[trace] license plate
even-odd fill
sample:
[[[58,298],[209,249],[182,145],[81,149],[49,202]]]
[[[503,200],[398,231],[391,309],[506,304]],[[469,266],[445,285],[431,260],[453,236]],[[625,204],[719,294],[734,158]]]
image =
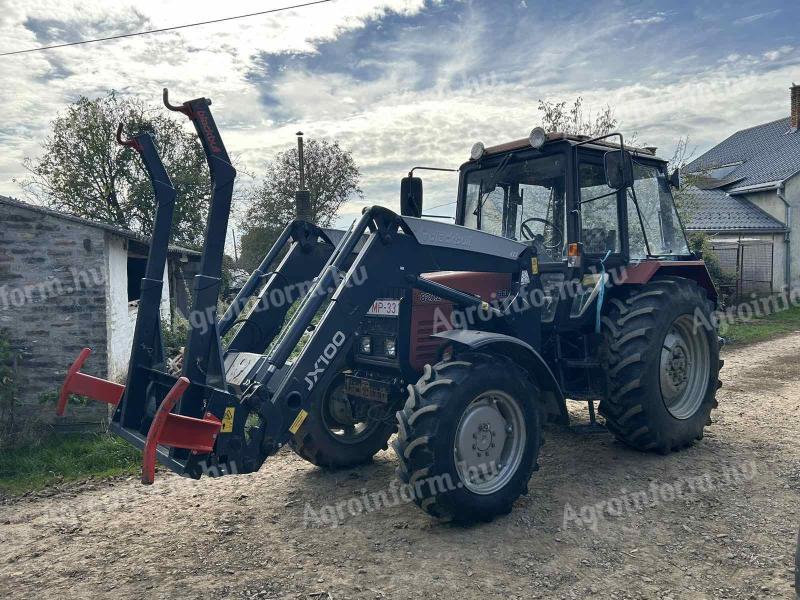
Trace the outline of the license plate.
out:
[[[388,402],[390,390],[388,385],[381,382],[347,375],[345,381],[346,394],[384,403]]]
[[[373,316],[396,316],[399,314],[400,300],[394,299],[380,299],[375,300],[367,312],[368,315]]]

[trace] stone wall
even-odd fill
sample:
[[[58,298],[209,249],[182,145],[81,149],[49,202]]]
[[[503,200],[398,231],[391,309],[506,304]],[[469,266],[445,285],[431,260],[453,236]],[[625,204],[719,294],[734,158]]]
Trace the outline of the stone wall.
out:
[[[105,377],[108,369],[106,306],[107,266],[105,230],[58,217],[38,210],[0,201],[0,328],[9,330],[12,345],[21,355],[17,377],[18,405],[15,415],[16,428],[24,433],[55,422],[53,400],[63,380],[66,370],[84,346],[95,350],[84,371]],[[69,407],[67,419],[58,423],[59,428],[83,428],[103,422],[108,412],[104,404],[92,403],[85,407]]]

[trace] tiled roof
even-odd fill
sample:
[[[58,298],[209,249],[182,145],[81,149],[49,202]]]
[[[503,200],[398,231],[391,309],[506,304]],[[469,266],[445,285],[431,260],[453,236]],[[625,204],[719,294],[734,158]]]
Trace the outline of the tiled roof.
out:
[[[27,203],[14,198],[0,195],[0,204],[5,204],[28,210],[61,219],[74,222],[83,225],[104,230],[127,239],[149,244],[150,239],[130,230],[105,223],[93,221],[80,217],[41,206]],[[200,256],[201,253],[195,250],[173,245],[169,245],[169,251],[175,253],[183,253],[196,256]]]
[[[703,190],[696,188],[687,188],[682,192],[689,195],[689,214],[686,226],[687,230],[722,231],[751,232],[778,232],[786,230],[785,226],[779,221],[761,209],[742,197],[730,195],[724,191],[719,189]]]
[[[789,117],[740,131],[734,134],[689,164],[685,169],[689,174],[740,163],[734,169],[725,175],[725,180],[732,183],[727,190],[734,193],[741,188],[756,185],[783,181],[800,172],[800,130],[792,129]]]

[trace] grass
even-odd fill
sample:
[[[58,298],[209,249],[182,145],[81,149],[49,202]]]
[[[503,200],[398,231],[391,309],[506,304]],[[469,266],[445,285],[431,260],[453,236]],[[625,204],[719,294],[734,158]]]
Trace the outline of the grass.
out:
[[[722,334],[730,344],[742,345],[754,343],[778,337],[800,330],[800,307],[792,306],[791,308],[771,314],[767,316],[747,321],[736,322],[728,326]]]
[[[41,489],[58,482],[84,479],[89,477],[100,478],[139,472],[141,461],[141,452],[123,440],[108,434],[55,435],[36,445],[15,449],[0,450],[0,494],[17,495]]]

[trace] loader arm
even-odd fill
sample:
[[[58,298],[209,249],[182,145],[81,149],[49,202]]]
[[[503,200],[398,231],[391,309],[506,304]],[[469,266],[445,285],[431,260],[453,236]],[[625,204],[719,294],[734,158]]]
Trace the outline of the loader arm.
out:
[[[524,302],[527,294],[521,293],[520,274],[527,271],[527,281],[535,280],[530,269],[535,250],[521,243],[463,227],[398,216],[385,208],[373,207],[366,212],[340,243],[269,356],[246,376],[251,383],[244,394],[245,403],[257,412],[262,422],[259,445],[263,458],[274,452],[301,428],[310,407],[310,399],[317,388],[325,389],[345,366],[358,324],[381,290],[387,287],[410,288],[420,284],[420,274],[444,270],[492,271],[511,274],[519,301]],[[481,300],[442,285],[437,291],[460,304],[485,305]],[[329,301],[309,340],[294,362],[287,362],[326,301]],[[538,310],[516,310],[530,319],[531,330],[538,330]],[[346,266],[347,258],[366,233],[367,238],[352,265]]]
[[[148,134],[123,142],[139,151],[153,185],[157,209],[126,386],[79,373],[90,351],[84,350],[69,370],[62,391],[63,405],[73,392],[117,406],[110,429],[144,451],[142,482],[152,483],[156,461],[183,475],[194,477],[253,472],[303,426],[314,392],[325,389],[350,360],[352,343],[360,320],[385,288],[423,289],[462,307],[480,308],[489,314],[489,321],[480,327],[501,332],[512,329],[533,347],[538,346],[540,331],[539,309],[528,302],[527,288],[541,284],[534,271],[536,248],[516,241],[456,225],[399,216],[385,208],[371,207],[343,234],[298,221],[289,225],[221,320],[217,315],[223,255],[235,173],[205,97],[172,106],[164,92],[165,105],[191,118],[205,152],[212,179],[212,192],[199,275],[195,277],[190,329],[181,376],[165,372],[159,313],[163,276],[176,195]],[[478,297],[422,279],[422,274],[450,270],[511,273],[512,293],[500,309],[491,308]],[[277,306],[271,295],[298,285],[297,296],[302,298],[293,316],[276,341],[294,296]],[[225,352],[221,335],[242,324]],[[258,299],[242,318],[248,303],[258,292]],[[300,349],[302,337],[312,331],[305,347]]]
[[[289,308],[306,294],[311,284],[330,257],[335,247],[327,234],[318,226],[297,219],[286,227],[260,265],[251,275],[220,320],[219,335],[224,336],[237,324],[241,325],[228,346],[228,352],[243,352],[263,354],[281,330]],[[243,317],[242,314],[248,303],[258,293],[258,298]],[[269,269],[285,249],[287,253],[273,270]]]

